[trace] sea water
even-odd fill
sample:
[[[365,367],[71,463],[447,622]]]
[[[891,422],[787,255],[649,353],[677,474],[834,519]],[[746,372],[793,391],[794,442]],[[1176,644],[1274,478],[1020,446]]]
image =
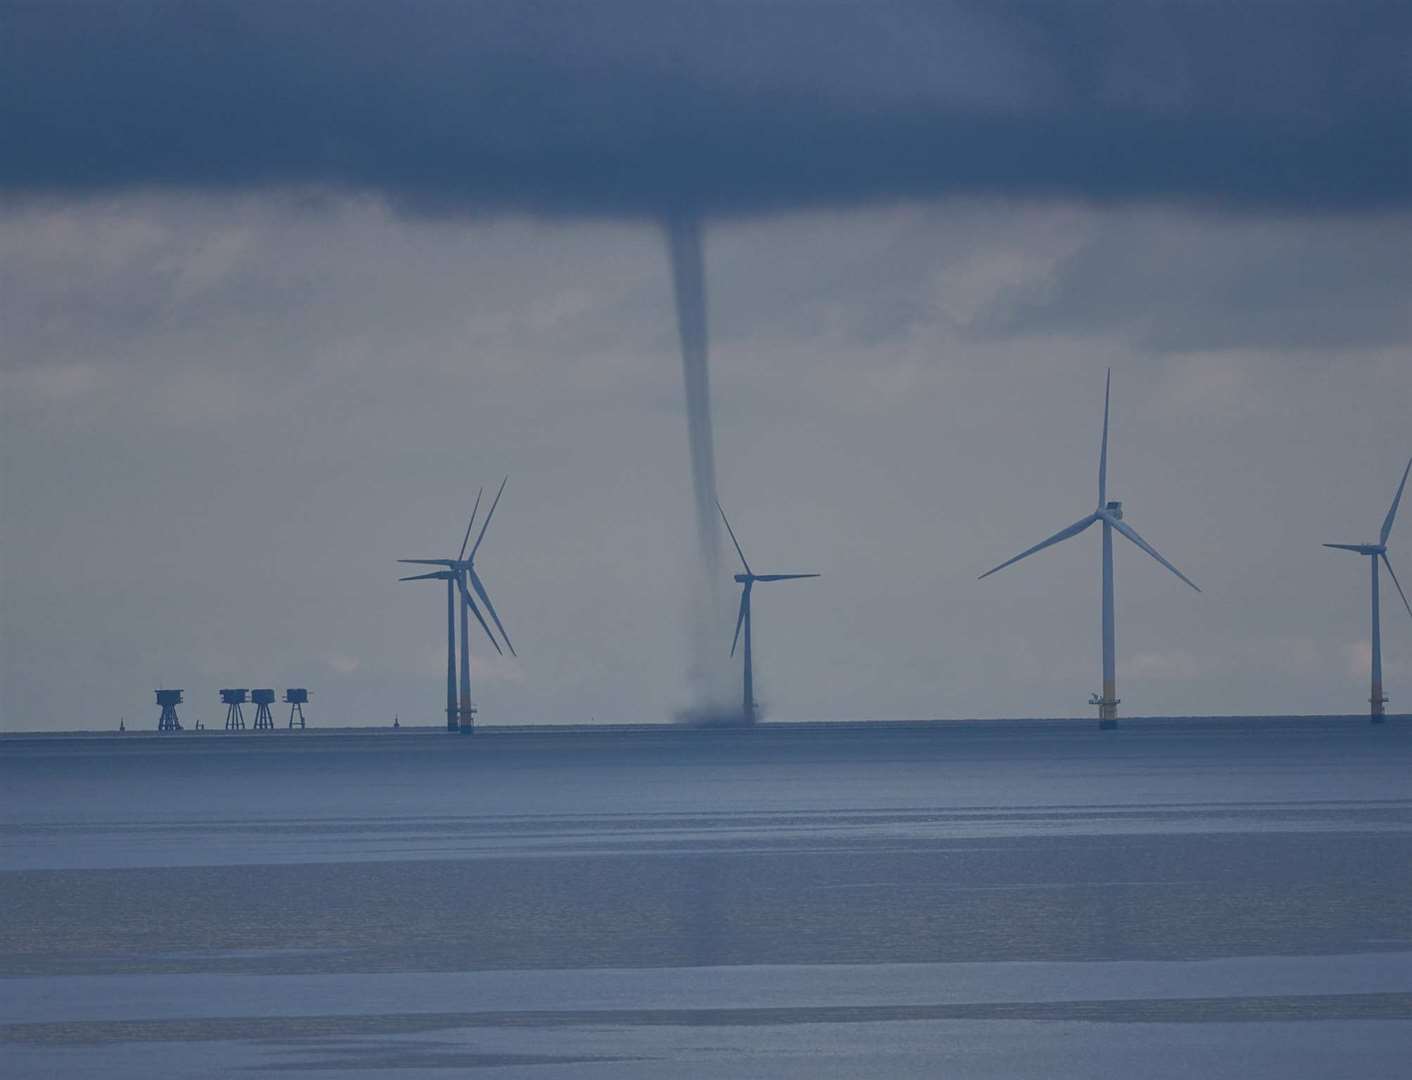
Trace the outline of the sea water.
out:
[[[0,1068],[6,1076],[426,1075],[437,1069],[506,1077],[1095,1077],[1384,1077],[1405,1071],[1412,1033],[1412,722],[1330,719],[1130,722],[1107,734],[1085,721],[771,727],[754,730],[335,734],[316,732],[0,739]]]

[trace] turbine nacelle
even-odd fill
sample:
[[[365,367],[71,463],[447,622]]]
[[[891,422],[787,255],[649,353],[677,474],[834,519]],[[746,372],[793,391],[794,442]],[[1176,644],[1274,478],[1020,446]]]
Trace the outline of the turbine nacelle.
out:
[[[1108,501],[1103,506],[1100,512],[1105,517],[1115,521],[1119,521],[1123,519],[1122,501]]]

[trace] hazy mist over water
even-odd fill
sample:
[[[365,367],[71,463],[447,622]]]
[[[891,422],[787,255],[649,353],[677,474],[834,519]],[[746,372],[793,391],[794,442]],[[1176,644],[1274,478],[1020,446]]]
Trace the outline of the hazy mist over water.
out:
[[[0,1037],[13,1076],[91,1072],[134,1077],[320,1069],[402,1077],[450,1067],[526,1076],[1069,1076],[1390,1076],[1412,1036],[1412,740],[1402,717],[1379,730],[1355,719],[1227,722],[1132,722],[1106,738],[1082,722],[651,732],[430,734],[97,740],[7,738],[0,761],[3,820]]]

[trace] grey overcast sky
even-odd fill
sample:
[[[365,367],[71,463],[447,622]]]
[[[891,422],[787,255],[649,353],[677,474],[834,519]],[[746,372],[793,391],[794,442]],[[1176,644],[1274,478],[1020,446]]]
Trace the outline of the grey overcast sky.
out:
[[[1115,371],[1111,488],[1137,529],[1206,590],[1198,596],[1126,543],[1117,552],[1119,679],[1127,713],[1356,712],[1367,708],[1367,564],[1319,543],[1374,538],[1412,447],[1412,30],[1403,4],[599,4],[0,4],[0,729],[154,725],[153,687],[186,687],[186,719],[218,724],[221,685],[309,685],[314,723],[438,722],[442,697],[444,598],[435,584],[399,584],[397,559],[455,549],[478,486],[512,478],[478,563],[523,657],[504,661],[476,641],[476,697],[487,722],[660,721],[686,702],[686,579],[694,554],[681,371],[660,215],[687,207],[705,218],[719,490],[756,568],[819,570],[821,580],[762,588],[755,603],[760,692],[773,719],[1084,714],[1097,681],[1098,536],[1090,533],[984,581],[977,574],[1092,509],[1104,368]],[[1397,712],[1412,704],[1412,619],[1384,589],[1385,678]],[[1412,586],[1412,522],[1392,533],[1393,564]]]

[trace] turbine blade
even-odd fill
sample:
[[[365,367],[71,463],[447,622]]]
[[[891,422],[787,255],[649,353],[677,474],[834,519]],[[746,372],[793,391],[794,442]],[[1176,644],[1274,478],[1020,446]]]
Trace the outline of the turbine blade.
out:
[[[1100,508],[1106,504],[1106,479],[1108,448],[1109,420],[1109,409],[1111,382],[1111,366],[1108,370],[1105,385],[1105,403],[1099,469],[1098,486],[1099,490],[1098,503]]]
[[[445,574],[442,572],[431,572],[423,574],[398,578],[399,581],[412,581],[432,579],[445,580]]]
[[[1409,604],[1408,599],[1385,553],[1381,555],[1384,564],[1390,576],[1391,576],[1409,614],[1412,615],[1412,604]]]
[[[503,651],[485,621],[481,613],[467,591],[463,577],[458,574],[456,580],[461,595],[465,603],[477,620],[495,648],[498,654],[503,655]]]
[[[444,559],[398,559],[398,563],[429,565],[433,565],[449,567],[454,566],[454,560]]]
[[[743,588],[742,591],[737,622],[730,652],[730,657],[734,656],[739,639],[742,625],[746,616],[746,611],[748,603],[748,588]]]
[[[786,573],[782,574],[755,575],[755,580],[760,581],[776,581],[791,580],[809,578],[815,578],[821,576],[819,573]]]
[[[753,574],[744,556],[741,548],[730,524],[719,501],[720,500],[716,500],[718,508],[742,563],[747,574]]]
[[[1201,592],[1200,588],[1160,554],[1148,543],[1130,526],[1125,522],[1112,518],[1107,518],[1111,525],[1117,530],[1196,591]]]
[[[1409,459],[1408,465],[1405,469],[1402,479],[1392,504],[1382,526],[1379,544],[1386,545],[1408,477],[1409,472],[1412,472],[1412,459]]]
[[[458,561],[463,560],[470,534],[474,524],[484,489],[483,487],[478,490],[477,496],[463,540],[458,557]]]
[[[1322,545],[1328,548],[1351,551],[1362,554],[1362,549],[1364,545],[1339,544],[1326,543]]]
[[[509,649],[512,656],[517,656],[508,634],[503,625],[492,603],[484,586],[474,568],[470,568],[469,573],[471,584],[477,596],[481,599]]]
[[[487,529],[493,516],[508,479],[508,474],[503,480],[482,527],[475,544],[472,548],[469,558],[473,560],[477,551],[483,540]]]
[[[1008,560],[981,575],[979,579],[983,579],[1043,549],[1066,539],[1083,531],[1099,519],[1100,515],[1095,512]]]

